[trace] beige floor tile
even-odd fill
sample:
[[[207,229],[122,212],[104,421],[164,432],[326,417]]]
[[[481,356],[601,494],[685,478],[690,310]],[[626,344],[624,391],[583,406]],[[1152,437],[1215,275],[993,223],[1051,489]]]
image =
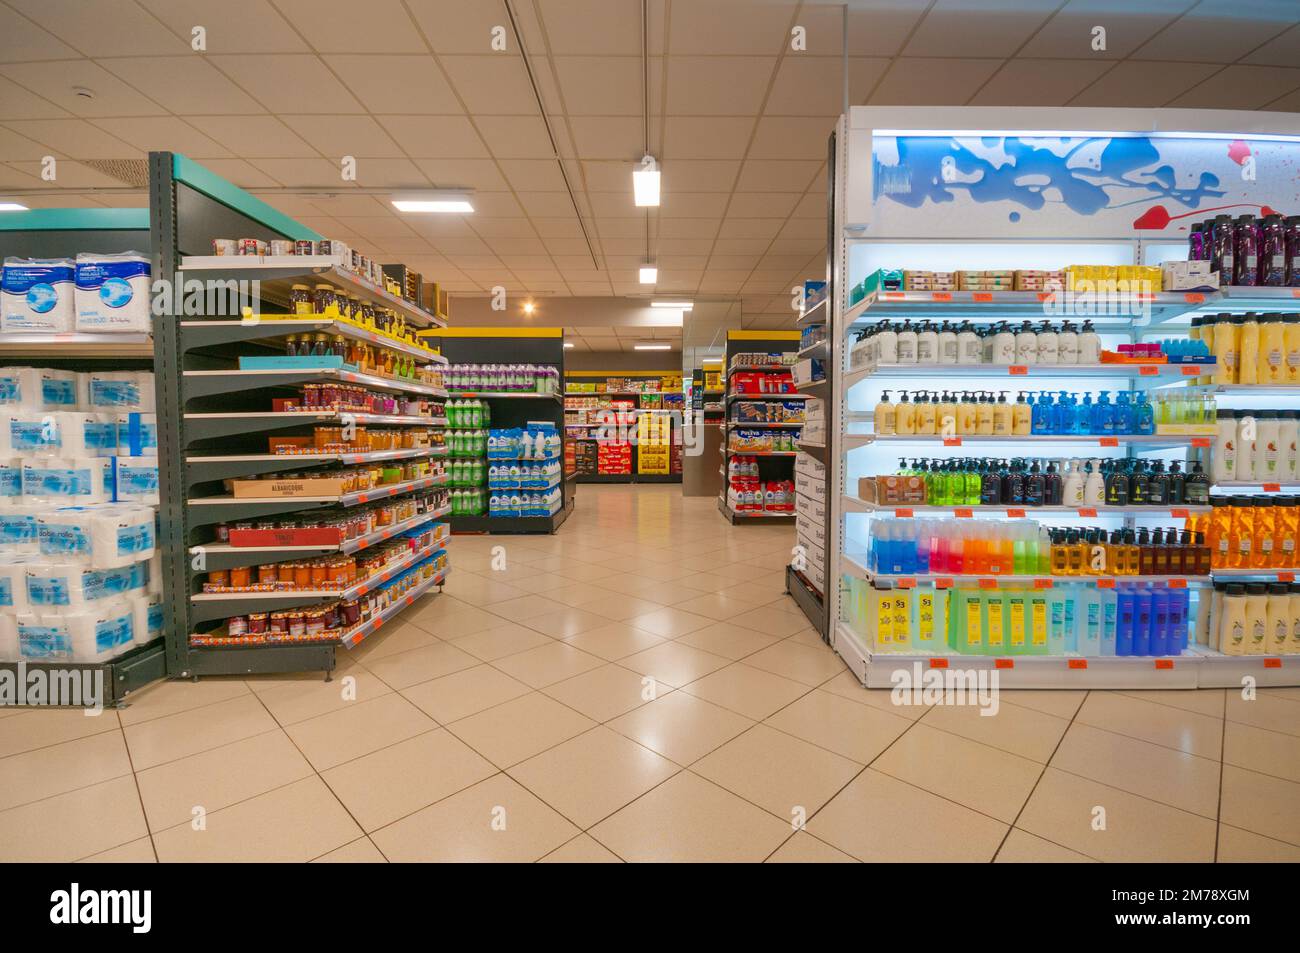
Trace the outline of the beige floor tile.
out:
[[[229,700],[129,726],[124,729],[134,768],[138,771],[279,728],[278,724],[253,693],[246,693]]]
[[[537,691],[501,704],[447,725],[449,730],[476,751],[501,768],[509,767],[573,737],[594,726],[592,720]]]
[[[927,727],[923,721],[913,726],[873,762],[872,768],[881,772],[1009,824],[1013,822],[1030,794],[1043,769],[1042,765],[1009,753],[954,735]]]
[[[606,625],[610,622],[606,617],[583,609],[563,606],[560,610],[539,615],[523,617],[523,624],[540,632],[554,639],[569,640],[580,633]]]
[[[1075,851],[1060,846],[1014,827],[1008,834],[995,859],[996,863],[1092,863],[1092,859]]]
[[[660,644],[665,640],[622,622],[612,622],[606,619],[601,626],[587,630],[564,640],[571,646],[609,661],[615,661]]]
[[[363,837],[314,859],[312,863],[387,863],[383,855],[368,837]]]
[[[868,768],[808,822],[807,832],[858,859],[873,862],[985,862],[992,859],[1008,828],[1006,824]]]
[[[1216,760],[1220,757],[1223,728],[1222,720],[1163,705],[1139,700],[1115,693],[1091,692],[1076,716],[1077,722]]]
[[[621,863],[623,861],[587,834],[581,834],[539,860],[538,863]]]
[[[541,646],[549,644],[554,641],[541,633],[513,622],[502,622],[499,626],[478,632],[455,641],[454,646],[485,662],[491,662]]]
[[[1300,784],[1225,764],[1223,770],[1222,792],[1219,818],[1223,823],[1300,847]]]
[[[343,708],[360,701],[368,701],[392,693],[392,688],[366,668],[356,665],[342,673],[336,672],[331,681],[326,682],[318,676],[307,679],[286,680],[256,694],[280,725],[289,725]]]
[[[368,636],[355,648],[349,652],[348,658],[368,667],[384,658],[404,652],[437,644],[441,641],[434,635],[422,628],[404,621],[399,621],[391,624],[386,624],[378,631]]]
[[[667,605],[664,608],[628,619],[630,624],[665,639],[674,639],[712,624],[714,619]]]
[[[784,641],[746,657],[745,664],[795,680],[811,687],[821,685],[845,669],[844,662],[828,647],[815,648]]]
[[[1228,721],[1225,726],[1223,763],[1300,783],[1300,737],[1285,733]]]
[[[1016,705],[1053,715],[1067,720],[1074,717],[1089,692],[1084,691],[1064,690],[1045,690],[1003,689],[1000,693],[1001,699]]]
[[[278,862],[303,862],[321,856],[358,838],[363,834],[319,776],[312,776],[207,815],[205,829],[196,831],[189,822],[154,834],[154,841],[160,861],[218,863],[240,861]]]
[[[855,704],[842,697],[820,690],[813,690],[767,718],[765,724],[862,764],[868,764],[914,723],[910,720],[880,711],[870,706]]]
[[[148,835],[134,779],[130,777],[121,777],[0,812],[0,862],[67,862],[103,852],[139,839]]]
[[[644,676],[617,665],[607,664],[543,688],[545,693],[599,723],[603,723],[654,700],[655,695],[648,694],[653,686],[661,696],[672,690],[667,685],[645,685]]]
[[[1069,720],[1007,702],[1007,692],[1000,692],[996,714],[982,715],[983,708],[971,705],[932,705],[921,721],[927,726],[955,734],[1043,764],[1048,762],[1069,725]]]
[[[1138,862],[1207,862],[1213,859],[1216,825],[1214,821],[1048,767],[1017,822],[1017,827],[1069,849],[1103,861]]]
[[[602,579],[618,574],[620,570],[588,562],[571,563],[562,569],[557,570],[556,574],[578,582],[597,582]]]
[[[820,686],[820,690],[826,691],[862,705],[867,705],[892,714],[912,720],[922,717],[931,706],[911,703],[910,695],[905,694],[900,697],[898,704],[889,689],[865,689],[852,671],[846,670]]]
[[[391,694],[366,702],[357,701],[349,707],[288,726],[285,731],[317,770],[322,771],[437,727],[435,722],[399,694]]]
[[[210,813],[313,775],[313,769],[279,728],[142,771],[137,774],[140,795],[151,830],[157,831],[192,821],[196,807]]]
[[[413,737],[323,772],[323,778],[356,821],[369,833],[497,773],[495,767],[446,730],[438,729]]]
[[[1289,844],[1221,823],[1219,827],[1217,861],[1225,863],[1300,863],[1300,846]]]
[[[655,612],[664,608],[664,604],[640,597],[635,597],[613,593],[607,593],[606,597],[586,601],[579,607],[603,616],[610,620],[629,623],[637,617]]]
[[[104,709],[99,715],[89,715],[80,710],[58,709],[22,709],[11,716],[0,720],[0,758],[108,731],[116,731],[120,728],[117,712]]]
[[[410,624],[423,630],[442,641],[452,641],[500,625],[500,617],[486,610],[463,603],[455,603],[449,611],[433,614],[413,613],[408,620]]]
[[[441,725],[455,721],[530,692],[529,687],[488,664],[479,665],[418,684],[402,691],[402,695]]]
[[[752,667],[744,662],[737,662],[687,685],[683,690],[755,720],[763,720],[808,692],[808,685]]]
[[[472,862],[491,861],[524,862],[538,860],[577,835],[579,830],[511,778],[498,774],[407,817],[374,833],[371,838],[389,860],[395,862]]]
[[[809,627],[807,619],[800,614],[799,616],[766,606],[754,608],[728,619],[735,624],[751,628],[759,632],[785,638]],[[826,653],[831,654],[828,647]]]
[[[721,788],[684,770],[587,832],[624,860],[646,862],[755,862],[763,860],[790,835],[790,825]]]
[[[743,614],[758,607],[761,603],[741,597],[724,595],[720,593],[706,593],[676,604],[674,608],[705,616],[713,620],[726,620]]]
[[[1233,722],[1284,733],[1300,737],[1300,705],[1293,701],[1275,696],[1260,694],[1252,700],[1242,699],[1240,691],[1227,692],[1226,707],[1226,720]]]
[[[227,700],[249,692],[249,687],[244,681],[232,678],[205,678],[196,683],[187,679],[177,680],[164,680],[148,686],[130,695],[129,704],[117,713],[122,725],[129,725]]]
[[[675,640],[680,644],[688,645],[733,660],[738,660],[762,650],[781,640],[777,637],[757,632],[747,627],[721,621],[684,635]]]
[[[859,863],[854,858],[803,831],[798,831],[767,859],[766,863]]]
[[[529,594],[521,597],[492,603],[489,611],[509,621],[525,622],[540,615],[565,609],[566,605],[535,594]]]
[[[151,838],[144,837],[82,859],[77,863],[109,863],[113,864],[134,863],[156,863],[157,859]]]
[[[604,727],[597,727],[510,768],[508,774],[579,827],[585,829],[607,817],[678,772],[681,768],[652,751]]]
[[[493,665],[512,677],[534,688],[541,688],[607,664],[603,660],[575,648],[563,642],[552,641],[547,644],[494,661]]]
[[[785,641],[821,650],[826,647],[826,643],[815,629],[804,629],[787,638]]]
[[[749,582],[744,582],[733,585],[723,590],[723,594],[732,597],[752,600],[760,605],[772,604],[773,600],[783,597],[785,593],[784,581],[774,584],[764,584]],[[791,601],[791,605],[795,604]]]
[[[458,671],[478,665],[480,660],[449,642],[439,642],[432,645],[388,656],[378,660],[372,660],[367,666],[371,672],[391,688],[399,690]]]
[[[691,770],[783,819],[793,822],[812,816],[861,770],[862,765],[764,725],[757,725],[692,764]]]
[[[610,721],[609,727],[681,765],[689,765],[750,727],[755,722],[736,713],[684,692],[676,691]]]
[[[121,731],[109,731],[41,748],[0,759],[0,811],[131,774],[132,768]]]
[[[1094,780],[1118,789],[1212,819],[1218,816],[1220,763],[1158,745],[1075,723],[1069,729],[1051,762],[1054,768]]]
[[[1119,693],[1129,697],[1170,706],[1216,718],[1224,718],[1225,702],[1224,689],[1190,689],[1188,690],[1129,690]]]
[[[730,660],[677,642],[667,642],[622,659],[618,664],[642,675],[648,676],[669,687],[681,687],[730,664]]]

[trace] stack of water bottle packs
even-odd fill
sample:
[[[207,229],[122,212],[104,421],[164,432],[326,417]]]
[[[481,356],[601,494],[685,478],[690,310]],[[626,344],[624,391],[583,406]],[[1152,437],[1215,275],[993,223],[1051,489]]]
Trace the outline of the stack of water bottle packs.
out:
[[[486,455],[489,460],[559,460],[561,453],[561,439],[553,424],[546,422],[530,422],[525,428],[492,428],[488,435]]]
[[[522,490],[543,491],[558,486],[561,476],[560,461],[530,462],[522,460],[503,461],[489,463],[487,470],[487,485],[490,490]]]

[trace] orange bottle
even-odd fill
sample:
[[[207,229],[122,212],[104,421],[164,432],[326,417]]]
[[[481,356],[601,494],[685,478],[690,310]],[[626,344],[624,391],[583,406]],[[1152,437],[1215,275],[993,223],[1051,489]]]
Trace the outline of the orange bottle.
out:
[[[987,574],[989,570],[989,563],[988,544],[979,528],[974,526],[972,531],[965,538],[965,564],[967,573],[976,575]]]
[[[1298,563],[1297,548],[1300,543],[1300,499],[1294,496],[1277,498],[1274,509],[1276,514],[1275,525],[1275,538],[1271,565],[1275,568],[1296,568]]]
[[[1227,568],[1230,564],[1229,556],[1230,546],[1230,532],[1232,521],[1232,497],[1211,497],[1212,508],[1208,518],[1208,527],[1206,531],[1206,544],[1211,552],[1211,564],[1213,568]]]
[[[1249,568],[1254,540],[1253,528],[1255,508],[1251,497],[1239,496],[1232,498],[1234,504],[1230,507],[1231,522],[1228,534],[1228,558],[1227,567],[1232,568]]]
[[[1257,505],[1253,507],[1253,524],[1252,545],[1249,561],[1250,568],[1266,568],[1274,565],[1273,556],[1275,545],[1278,510],[1268,498],[1260,497],[1257,501]]]

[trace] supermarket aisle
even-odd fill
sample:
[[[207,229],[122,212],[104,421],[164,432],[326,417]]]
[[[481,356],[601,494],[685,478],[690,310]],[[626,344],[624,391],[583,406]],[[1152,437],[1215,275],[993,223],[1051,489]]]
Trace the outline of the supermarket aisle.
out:
[[[1004,692],[996,718],[972,710],[894,708],[887,693],[863,691],[781,591],[791,529],[727,526],[710,499],[683,499],[676,487],[588,487],[557,537],[455,538],[452,584],[350,657],[329,684],[313,677],[165,683],[145,691],[121,713],[0,710],[0,860],[138,859],[143,860],[852,860],[1300,860],[1300,689],[1266,691],[1251,704],[1224,693]],[[792,834],[791,815],[800,806],[808,816],[806,831]],[[641,697],[646,674],[660,685],[655,701]],[[1090,827],[1096,806],[1106,809],[1106,831]]]

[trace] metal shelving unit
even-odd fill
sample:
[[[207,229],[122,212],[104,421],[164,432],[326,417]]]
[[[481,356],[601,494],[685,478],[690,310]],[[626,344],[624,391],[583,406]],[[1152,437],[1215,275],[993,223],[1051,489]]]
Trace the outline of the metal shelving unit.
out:
[[[680,446],[683,415],[687,410],[684,404],[679,408],[646,408],[641,406],[641,397],[662,398],[672,393],[681,398],[681,392],[658,390],[594,391],[570,389],[579,382],[576,378],[624,377],[660,380],[666,376],[682,374],[680,370],[640,371],[569,371],[565,386],[564,398],[598,397],[635,401],[636,406],[625,411],[608,411],[615,416],[627,415],[629,420],[626,425],[591,423],[565,423],[566,438],[573,441],[603,442],[600,438],[590,436],[590,432],[615,427],[626,431],[636,427],[635,435],[631,440],[630,473],[575,473],[576,482],[586,484],[677,484],[682,482],[681,457],[678,451],[679,470],[672,470],[673,450],[669,449],[669,473],[640,473],[639,433],[639,416],[659,414],[672,416],[670,439]],[[569,407],[566,400],[565,413],[587,413],[590,409]]]

